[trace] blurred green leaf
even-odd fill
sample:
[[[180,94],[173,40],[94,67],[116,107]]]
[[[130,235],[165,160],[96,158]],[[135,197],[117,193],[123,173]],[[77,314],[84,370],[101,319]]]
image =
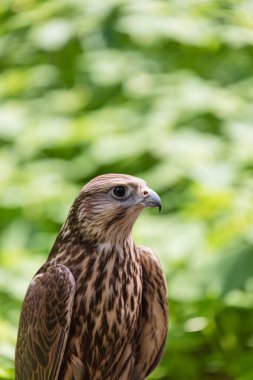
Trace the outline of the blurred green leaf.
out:
[[[253,130],[252,126],[253,74],[252,62],[253,4],[251,0],[187,0],[102,1],[74,0],[7,0],[0,3],[0,150],[0,213],[0,380],[14,379],[13,362],[16,334],[21,303],[30,280],[45,259],[79,189],[92,177],[106,172],[124,172],[142,177],[161,195],[163,206],[162,215],[148,209],[139,219],[134,229],[135,242],[152,247],[159,255],[168,280],[170,315],[170,329],[163,360],[149,379],[170,380],[251,380],[253,347],[253,261],[253,179]]]

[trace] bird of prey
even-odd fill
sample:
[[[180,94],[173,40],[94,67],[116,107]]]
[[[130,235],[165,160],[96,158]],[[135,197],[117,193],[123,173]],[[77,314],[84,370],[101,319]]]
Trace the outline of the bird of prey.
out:
[[[105,174],[95,178],[84,186],[73,203],[66,221],[58,235],[47,260],[32,279],[25,297],[21,313],[17,342],[15,360],[16,380],[143,380],[151,373],[161,359],[167,332],[167,294],[165,278],[158,259],[151,249],[144,247],[137,247],[133,241],[131,231],[133,225],[141,211],[146,207],[161,207],[160,198],[143,180],[132,176],[120,174]]]

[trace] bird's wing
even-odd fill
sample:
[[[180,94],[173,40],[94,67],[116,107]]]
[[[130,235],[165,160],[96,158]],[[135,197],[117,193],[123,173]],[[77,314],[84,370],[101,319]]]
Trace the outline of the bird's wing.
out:
[[[165,344],[167,334],[168,322],[167,291],[166,281],[158,259],[154,253],[147,246],[138,248],[140,255],[143,274],[142,316],[140,323],[140,334],[136,351],[136,364],[134,370],[133,380],[142,379],[146,378],[154,369],[158,364],[161,358]]]
[[[75,292],[75,281],[74,277],[68,268],[63,265],[55,265],[42,274],[35,276],[30,285],[27,292],[22,309],[19,327],[15,358],[16,380],[56,380],[59,372],[69,331]]]

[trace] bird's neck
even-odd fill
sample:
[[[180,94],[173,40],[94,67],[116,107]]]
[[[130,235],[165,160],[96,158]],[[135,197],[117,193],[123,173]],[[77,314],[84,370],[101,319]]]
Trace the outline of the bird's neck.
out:
[[[47,268],[57,264],[62,264],[68,267],[71,271],[76,279],[80,279],[78,287],[82,283],[87,281],[87,277],[89,274],[100,273],[100,272],[110,274],[111,281],[119,281],[120,284],[125,279],[124,274],[127,270],[131,270],[132,266],[138,261],[138,251],[133,241],[131,234],[125,239],[119,243],[112,244],[112,241],[105,241],[94,244],[71,237],[69,239],[62,234],[59,234],[49,256],[47,261],[43,267],[43,271],[47,270]]]
[[[49,255],[48,260],[61,256],[67,255],[75,260],[77,254],[85,257],[88,253],[92,252],[96,252],[96,254],[111,252],[120,253],[130,248],[131,249],[135,247],[132,236],[132,232],[130,228],[124,230],[119,233],[116,228],[111,228],[105,233],[101,234],[97,233],[93,235],[89,235],[85,234],[85,230],[78,231],[77,229],[73,231],[69,228],[67,222],[62,228],[58,235]]]

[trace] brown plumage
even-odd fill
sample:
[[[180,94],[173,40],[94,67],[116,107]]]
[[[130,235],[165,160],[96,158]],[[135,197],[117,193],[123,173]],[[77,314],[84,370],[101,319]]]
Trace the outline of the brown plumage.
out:
[[[161,207],[160,199],[156,193],[149,189],[144,181],[132,176],[117,174],[108,174],[97,177],[84,186],[71,207],[68,217],[58,236],[47,260],[34,277],[28,289],[21,313],[15,359],[16,373],[16,380],[144,380],[158,364],[164,348],[167,330],[167,303],[166,282],[157,257],[149,248],[135,246],[131,233],[133,224],[144,207]]]

